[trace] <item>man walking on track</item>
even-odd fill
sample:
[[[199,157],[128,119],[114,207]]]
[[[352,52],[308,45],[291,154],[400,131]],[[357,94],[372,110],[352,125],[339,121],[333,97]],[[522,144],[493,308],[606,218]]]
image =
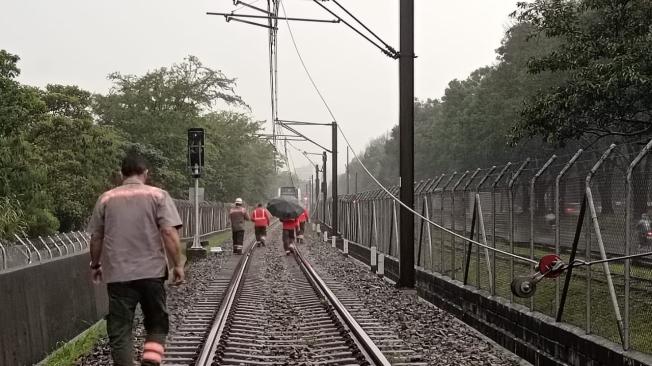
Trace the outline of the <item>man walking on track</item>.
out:
[[[298,223],[298,219],[281,219],[283,229],[282,238],[284,248],[286,255],[289,255],[294,248],[295,233]]]
[[[251,216],[254,223],[256,241],[261,245],[265,246],[266,230],[270,223],[270,215],[268,211],[263,207],[262,203],[258,203],[257,208],[252,212]]]
[[[107,283],[109,310],[107,317],[107,330],[114,366],[133,366],[134,356],[132,330],[136,306],[139,302],[144,315],[146,335],[141,365],[159,365],[162,359],[169,326],[164,283],[168,275],[166,252],[173,263],[173,284],[181,284],[185,278],[179,250],[180,242],[178,231],[182,223],[174,203],[166,191],[145,184],[148,173],[147,165],[141,157],[130,155],[123,159],[121,170],[124,180],[121,186],[108,191],[101,195],[96,204],[87,229],[91,236],[90,249],[91,261],[90,265],[92,278],[97,283],[103,280]]]
[[[246,209],[243,206],[243,200],[240,198],[236,198],[234,207],[230,211],[230,217],[232,233],[233,243],[233,254],[242,254],[244,238],[245,228],[245,221],[249,221],[250,219]]]

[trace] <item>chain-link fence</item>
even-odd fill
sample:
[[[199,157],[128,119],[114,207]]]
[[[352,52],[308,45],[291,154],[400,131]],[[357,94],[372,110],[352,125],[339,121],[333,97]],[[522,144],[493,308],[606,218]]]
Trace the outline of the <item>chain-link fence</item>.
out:
[[[652,157],[648,156],[652,141],[646,145],[633,143],[551,157],[547,159],[529,159],[486,169],[448,174],[415,183],[415,211],[449,230],[444,231],[417,217],[415,221],[415,262],[417,267],[442,274],[539,312],[583,328],[587,334],[595,334],[621,344],[623,348],[652,353],[652,318],[646,315],[652,308],[652,256],[630,257],[652,251]],[[379,252],[395,257],[399,255],[398,215],[400,206],[381,189],[339,197],[339,230],[343,237],[359,244],[376,247]],[[511,284],[516,277],[533,273],[540,258],[548,254],[557,254],[567,263],[577,264],[556,279],[545,279],[537,284],[536,293],[530,299],[513,296]],[[487,247],[477,245],[460,237],[471,238]],[[389,190],[397,197],[398,186]]]
[[[44,237],[30,238],[24,233],[14,236],[13,240],[0,240],[0,272],[5,270],[64,256],[88,250],[90,239],[88,233],[77,231],[76,232],[60,233]],[[211,202],[202,202],[199,207],[200,227],[200,235],[207,235],[227,229],[230,225],[228,213],[230,206],[223,203]],[[188,240],[194,236],[194,206],[190,201],[174,200],[183,223],[180,234],[183,240]]]

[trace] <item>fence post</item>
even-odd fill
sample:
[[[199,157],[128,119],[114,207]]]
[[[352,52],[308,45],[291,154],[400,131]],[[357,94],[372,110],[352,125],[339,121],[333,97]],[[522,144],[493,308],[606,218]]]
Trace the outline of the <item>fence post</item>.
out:
[[[590,185],[592,177],[594,176],[597,170],[610,154],[617,145],[612,144],[605,152],[600,159],[591,170],[587,176],[586,181],[586,193],[590,211],[591,219],[592,220],[601,257],[602,260],[606,260],[607,257],[598,220],[597,213],[594,204]],[[612,277],[608,261],[602,263],[605,275],[618,328],[622,344],[624,345],[624,326]]]
[[[53,240],[49,235],[48,238],[54,244],[57,249],[59,253],[59,256],[62,256],[63,254],[62,250],[61,249],[55,240]],[[40,236],[39,237],[39,238],[45,245],[46,241]]]
[[[583,151],[583,149],[579,149],[566,164],[557,175],[555,181],[555,214],[555,254],[559,256],[560,254],[561,231],[560,224],[561,226],[560,217],[561,212],[560,205],[560,184],[561,180],[568,170],[572,167]],[[560,276],[555,279],[555,313],[558,312],[560,301]]]
[[[428,245],[428,261],[430,264],[430,270],[433,270],[433,267],[432,239],[431,227],[429,223],[427,223],[425,229],[426,229]],[[425,216],[430,221],[430,208],[428,203],[429,201],[428,194],[424,194],[423,201]],[[424,268],[428,269],[427,268],[425,258],[424,260]]]
[[[42,260],[42,257],[39,250],[27,239],[26,240],[29,245],[28,245],[16,234],[14,234],[14,237],[19,240],[19,242],[29,249],[29,247],[30,245],[36,254],[39,262],[43,261]],[[31,261],[31,251],[30,253],[30,263]]]
[[[86,242],[87,241],[81,242],[83,241],[79,239],[78,234],[77,232],[71,232],[71,234],[80,245],[80,247],[84,248],[83,247]],[[88,246],[85,247],[88,248]]]
[[[456,170],[441,188],[440,211],[440,215],[441,223],[442,227],[445,227],[444,210],[444,202],[446,189],[452,182],[452,181],[457,174]],[[445,232],[441,229],[440,256],[440,273],[444,276],[446,271],[444,257],[445,259]]]
[[[536,181],[548,168],[556,158],[557,156],[553,154],[543,166],[531,179],[530,184],[530,250],[530,259],[534,259],[534,240],[535,234],[534,229],[535,207],[536,203],[535,190]],[[530,299],[530,305],[529,303],[530,310],[534,310],[534,295]],[[535,268],[534,264],[531,264],[531,271],[534,272]]]
[[[469,173],[468,169],[463,174],[453,186],[451,190],[451,222],[452,230],[456,233],[455,218],[455,196],[456,190],[461,183],[464,179]],[[452,250],[451,253],[451,279],[455,280],[457,268],[456,267],[456,237],[453,235],[451,235]],[[463,225],[466,225],[465,221]]]
[[[494,181],[491,186],[492,208],[492,245],[495,250],[496,247],[496,208],[495,191],[498,184],[504,175],[508,170],[511,167],[512,163],[508,162],[505,166],[500,172],[498,176]],[[494,296],[496,295],[496,252],[492,251],[491,261],[492,263],[492,267],[491,276],[493,285],[492,288],[491,295]]]
[[[432,207],[433,213],[432,211],[433,217],[430,216],[430,206],[429,208],[427,217],[430,219],[434,219],[435,210],[434,197],[437,189],[439,185],[443,180],[446,175],[445,173],[440,175],[438,179],[434,181],[431,187],[427,187],[428,191],[429,191],[427,195],[428,199],[432,201]],[[432,227],[428,224],[429,239],[429,243],[430,263],[431,271],[435,272],[433,251],[432,244],[433,246],[432,235]],[[443,273],[442,269],[440,267],[440,273]]]
[[[358,201],[354,201],[354,208],[356,211],[356,222],[357,224],[355,236],[356,242],[360,243],[364,243],[361,239],[362,231],[362,222],[360,210],[360,204]]]
[[[53,254],[51,249],[42,238],[40,235],[38,238],[45,247],[47,248],[50,255],[50,259],[53,259]]]
[[[647,154],[652,147],[652,140],[650,140],[631,163],[628,168],[626,176],[626,216],[625,233],[626,239],[625,256],[629,256],[631,253],[631,237],[632,213],[632,175],[633,171],[640,162]],[[625,281],[624,330],[624,337],[623,348],[627,351],[630,347],[630,326],[629,322],[630,312],[630,270],[631,260],[626,258],[624,271]]]
[[[372,230],[370,233],[370,245],[373,243],[378,243],[380,242],[378,237],[377,226],[377,215],[376,204],[375,200],[371,200],[372,212]]]
[[[378,257],[377,270],[376,272],[379,277],[383,277],[384,275],[384,254],[382,253],[378,253]]]
[[[473,173],[469,179],[465,184],[462,191],[463,193],[462,202],[464,209],[464,236],[468,238],[467,223],[467,207],[468,209],[467,201],[468,191],[471,184],[475,178],[481,170],[479,167]],[[470,265],[470,253],[467,253],[468,250],[471,250],[473,246],[470,242],[468,246],[464,246],[464,256],[468,261],[467,266]],[[466,285],[468,274],[468,267],[465,270],[465,275],[464,284]],[[473,218],[472,216],[471,229],[473,231]],[[471,231],[471,239],[473,235]],[[475,204],[473,209],[475,211]]]
[[[513,255],[514,253],[514,207],[513,186],[523,171],[530,162],[530,158],[527,158],[521,165],[513,175],[508,184],[509,195],[508,193],[509,201],[509,237],[510,251]],[[510,255],[510,284],[514,277],[514,258]],[[514,300],[514,295],[510,290],[510,301],[513,302]]]
[[[496,170],[496,166],[492,166],[487,173],[483,177],[478,184],[475,189],[476,194],[475,197],[475,201],[478,208],[478,215],[477,217],[479,225],[479,236],[481,232],[484,237],[484,244],[486,244],[486,234],[484,230],[484,226],[483,217],[481,210],[480,198],[479,193],[481,188],[488,179],[491,174]],[[482,288],[481,287],[480,278],[480,249],[481,248],[477,247],[476,258],[476,284],[478,289]],[[489,262],[488,248],[484,250],[486,250],[487,261]],[[489,276],[491,271],[490,270],[488,274]],[[487,264],[490,265],[490,263]]]
[[[88,240],[81,231],[77,231],[76,233],[80,236],[86,245],[87,248],[89,248],[90,244],[89,238]]]

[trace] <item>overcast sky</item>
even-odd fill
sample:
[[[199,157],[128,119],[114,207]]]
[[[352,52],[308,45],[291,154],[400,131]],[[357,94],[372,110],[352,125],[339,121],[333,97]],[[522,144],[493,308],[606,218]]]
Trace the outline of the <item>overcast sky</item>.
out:
[[[0,0],[0,48],[20,56],[21,82],[38,86],[50,83],[73,84],[94,92],[106,93],[111,85],[105,77],[113,71],[141,75],[149,70],[179,62],[189,54],[197,56],[207,66],[222,70],[227,76],[237,78],[237,91],[251,107],[251,115],[258,120],[270,120],[268,48],[267,30],[239,23],[226,23],[223,17],[205,15],[206,11],[232,11],[232,0],[57,0]],[[325,24],[292,22],[291,26],[303,57],[315,80],[356,150],[361,151],[369,140],[388,131],[398,120],[398,62],[385,56],[342,24]],[[495,51],[511,21],[507,15],[514,10],[516,0],[415,0],[415,52],[418,57],[415,64],[415,95],[419,98],[440,98],[450,80],[465,77],[474,69],[495,62]],[[320,122],[330,122],[330,117],[312,88],[299,62],[286,26],[283,22],[279,31],[279,115],[280,119]],[[387,42],[398,49],[398,0],[339,0]],[[288,16],[322,18],[333,18],[310,0],[284,0]],[[302,130],[323,144],[330,144],[330,131],[322,127]],[[292,154],[297,166],[305,165],[306,160],[298,154]],[[306,143],[298,143],[300,149],[318,151]],[[259,6],[265,6],[266,0],[249,0]],[[345,152],[339,159],[344,164]]]

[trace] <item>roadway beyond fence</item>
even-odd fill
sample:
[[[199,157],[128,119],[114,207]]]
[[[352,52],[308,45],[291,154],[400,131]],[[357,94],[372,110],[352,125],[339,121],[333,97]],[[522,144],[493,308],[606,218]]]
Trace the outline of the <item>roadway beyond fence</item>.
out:
[[[548,253],[557,253],[568,263],[576,230],[581,229],[575,259],[592,261],[652,251],[652,235],[642,215],[652,216],[652,158],[648,154],[652,141],[647,144],[613,145],[601,151],[582,151],[566,156],[554,156],[544,160],[530,159],[497,167],[443,175],[415,183],[415,210],[427,218],[464,237],[469,237],[472,227],[474,207],[476,212],[475,240],[494,248],[535,260]],[[539,314],[555,325],[568,324],[582,334],[597,335],[611,342],[620,353],[633,350],[652,354],[652,300],[652,259],[646,257],[574,268],[564,301],[564,279],[540,281],[536,295],[529,299],[514,298],[509,286],[514,277],[532,273],[533,265],[528,261],[473,245],[418,218],[415,222],[415,264],[422,273],[417,276],[422,286],[437,279],[459,284],[468,292],[479,292],[498,302],[517,305],[529,312],[533,319]],[[375,247],[378,252],[390,257],[398,257],[399,205],[384,191],[377,190],[338,197],[340,235],[364,248]],[[463,308],[457,314],[464,319],[473,308]],[[581,202],[586,199],[586,216],[580,217]],[[454,301],[456,297],[448,291],[442,301]],[[562,323],[554,322],[563,305]],[[494,306],[494,302],[479,302],[475,306]],[[389,192],[398,196],[398,187],[392,187]],[[391,274],[391,259],[386,269]],[[330,217],[322,220],[330,226]],[[322,210],[313,210],[318,216]],[[329,199],[327,209],[333,204]]]

